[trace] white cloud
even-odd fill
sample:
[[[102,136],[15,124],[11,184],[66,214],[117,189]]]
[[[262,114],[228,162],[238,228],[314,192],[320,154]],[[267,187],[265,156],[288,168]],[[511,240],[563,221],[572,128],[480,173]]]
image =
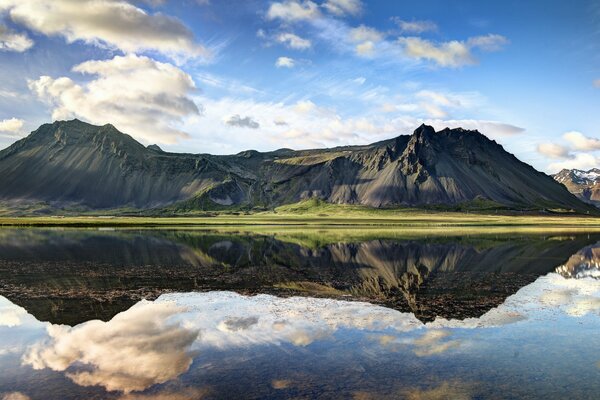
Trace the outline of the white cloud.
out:
[[[496,34],[487,34],[489,35],[473,37],[468,39],[467,44],[472,48],[478,48],[484,51],[493,52],[502,50],[503,47],[509,43],[508,39],[503,36]]]
[[[9,30],[4,26],[0,25],[0,51],[6,51],[23,52],[27,50],[32,47],[34,43],[26,34],[22,33],[16,33]]]
[[[296,65],[296,61],[294,59],[287,57],[279,57],[276,61],[275,65],[279,68],[292,68]]]
[[[289,0],[282,2],[275,2],[271,4],[267,12],[267,19],[272,20],[279,19],[285,21],[294,21],[309,20],[317,18],[321,15],[317,4],[309,0],[302,1],[294,0]]]
[[[29,81],[29,87],[39,98],[49,103],[53,108],[52,119],[66,119],[77,117],[99,125],[109,123],[140,140],[148,142],[168,144],[190,136],[176,127],[184,118],[200,114],[199,107],[187,96],[195,90],[195,84],[187,73],[168,63],[161,63],[142,56],[117,56],[110,60],[90,61],[77,65],[73,70],[80,73],[93,75],[94,79],[84,84],[78,84],[69,78],[63,77],[55,79],[45,75],[34,81]]]
[[[402,37],[398,39],[398,43],[403,49],[405,55],[411,58],[430,60],[443,67],[457,67],[475,64],[477,61],[472,53],[472,49],[477,48],[484,51],[498,51],[509,41],[501,35],[488,35],[470,38],[466,41],[453,41],[438,43],[417,37]]]
[[[0,11],[5,11],[13,22],[46,35],[62,35],[69,43],[80,40],[86,43],[111,47],[128,52],[136,52],[154,50],[175,58],[207,57],[209,53],[205,48],[195,42],[191,31],[175,18],[159,13],[151,14],[123,0],[100,1],[96,0],[55,0],[48,2],[36,0],[1,0]]]
[[[600,150],[600,139],[595,138],[591,138],[586,136],[580,132],[574,131],[564,133],[563,138],[567,141],[577,150],[586,152]]]
[[[354,16],[358,15],[362,12],[363,6],[361,0],[327,0],[322,6],[329,12],[337,16],[353,15]]]
[[[111,320],[106,322],[95,320],[71,328],[64,325],[51,325],[47,327],[48,339],[31,346],[23,357],[23,363],[37,370],[47,368],[57,371],[68,371],[65,375],[80,386],[102,386],[110,391],[118,390],[126,393],[143,390],[155,384],[163,383],[175,378],[188,370],[192,362],[190,347],[198,337],[198,331],[170,321],[171,317],[184,311],[182,307],[170,302],[157,303],[142,301],[126,311],[117,315]]]
[[[356,53],[361,56],[370,56],[374,54],[375,52],[375,43],[371,41],[367,41],[356,45]]]
[[[24,124],[24,121],[20,119],[15,118],[12,118],[8,119],[0,120],[0,133],[16,133],[20,132]]]
[[[352,41],[357,42],[361,42],[368,41],[377,42],[382,40],[385,35],[374,28],[363,25],[358,26],[349,30],[349,36]]]
[[[281,33],[275,38],[278,42],[286,44],[289,47],[295,49],[304,50],[310,48],[312,44],[311,41],[300,37],[292,33]]]
[[[538,153],[551,158],[564,159],[572,157],[569,151],[569,149],[561,145],[553,143],[540,143],[537,147]]]
[[[360,56],[374,56],[377,44],[384,39],[384,34],[373,28],[364,25],[358,26],[360,27],[353,28],[348,31],[349,40],[352,42],[357,43],[355,47],[355,52]]]
[[[431,21],[421,20],[417,20],[409,21],[403,20],[397,17],[391,18],[399,27],[402,32],[407,33],[419,34],[432,31],[436,31],[438,28],[436,24]]]
[[[600,166],[600,158],[588,153],[579,153],[575,154],[573,158],[563,161],[550,164],[548,167],[549,172],[554,173],[559,171],[563,169],[577,169],[586,170]]]

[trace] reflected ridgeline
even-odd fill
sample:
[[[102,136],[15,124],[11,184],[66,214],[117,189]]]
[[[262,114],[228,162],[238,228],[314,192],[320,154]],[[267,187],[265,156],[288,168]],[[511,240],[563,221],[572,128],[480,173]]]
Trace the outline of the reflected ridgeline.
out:
[[[0,231],[0,294],[26,309],[39,320],[74,325],[92,319],[108,320],[142,299],[153,299],[164,293],[218,290],[230,290],[245,294],[268,293],[282,296],[301,295],[363,300],[382,304],[404,312],[413,312],[421,321],[430,321],[438,317],[461,319],[480,316],[538,277],[570,263],[580,250],[594,255],[597,261],[599,235],[539,236],[428,237],[405,239],[378,237],[347,243],[327,238],[327,232],[318,232],[322,239],[317,244],[292,233],[275,235],[238,234],[198,231],[116,231],[11,229]]]
[[[556,272],[567,278],[573,278],[577,279],[590,278],[600,279],[600,241],[598,243],[585,247],[569,258],[567,262],[556,269]]]

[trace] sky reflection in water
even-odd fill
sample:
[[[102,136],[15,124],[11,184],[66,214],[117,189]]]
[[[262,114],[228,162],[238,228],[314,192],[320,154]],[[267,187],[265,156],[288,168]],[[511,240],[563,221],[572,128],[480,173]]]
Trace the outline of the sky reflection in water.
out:
[[[93,320],[71,326],[39,321],[32,315],[4,297],[0,297],[0,392],[3,400],[40,399],[105,399],[298,398],[343,398],[366,399],[395,398],[421,399],[534,398],[589,398],[600,389],[600,284],[597,278],[598,244],[584,247],[554,272],[540,277],[479,317],[456,319],[439,317],[427,323],[413,314],[363,302],[324,298],[296,297],[281,298],[265,294],[247,296],[228,291],[164,294],[153,301],[143,300],[107,321]]]

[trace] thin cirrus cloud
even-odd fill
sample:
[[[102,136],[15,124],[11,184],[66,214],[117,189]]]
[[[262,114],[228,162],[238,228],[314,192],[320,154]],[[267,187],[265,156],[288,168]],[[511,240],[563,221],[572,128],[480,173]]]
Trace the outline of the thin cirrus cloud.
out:
[[[171,64],[158,62],[144,56],[128,55],[106,60],[85,62],[74,67],[74,72],[96,77],[84,84],[79,84],[67,77],[54,78],[46,76],[27,82],[31,91],[51,106],[53,119],[80,118],[96,124],[112,123],[119,129],[139,140],[155,143],[172,144],[183,138],[189,138],[188,134],[175,127],[186,117],[200,115],[201,111],[189,96],[196,90],[194,82],[188,74]]]
[[[192,32],[179,20],[161,13],[151,14],[123,0],[104,1],[84,0],[77,1],[67,0],[54,0],[50,2],[43,2],[36,0],[5,0],[0,3],[0,11],[5,12],[14,23],[46,35],[61,35],[69,42],[81,41],[90,44],[119,49],[125,52],[156,51],[177,59],[186,59],[200,57],[209,58],[209,50],[195,42]]]
[[[407,57],[419,60],[426,60],[431,61],[442,67],[450,67],[454,68],[463,66],[476,64],[477,60],[472,51],[475,49],[488,52],[492,52],[500,50],[509,42],[504,36],[493,34],[489,35],[473,37],[465,41],[460,41],[456,40],[438,43],[418,37],[402,37],[398,38],[397,42],[402,48],[404,53]]]
[[[393,17],[392,21],[396,23],[402,32],[406,33],[419,34],[435,31],[438,29],[437,24],[431,21],[425,20],[413,20],[411,21],[403,20],[397,17]]]
[[[21,52],[27,51],[29,49],[35,44],[26,34],[22,33],[16,33],[8,29],[7,27],[0,25],[0,51]]]
[[[318,19],[323,16],[321,9],[336,17],[355,16],[360,15],[363,10],[363,3],[359,0],[328,0],[320,5],[310,0],[288,0],[284,1],[271,3],[266,15],[267,19],[272,20],[280,20],[288,22],[294,22]]]
[[[348,15],[355,16],[361,14],[363,10],[363,3],[359,0],[329,0],[323,3],[322,7],[332,14],[338,16],[344,16]]]

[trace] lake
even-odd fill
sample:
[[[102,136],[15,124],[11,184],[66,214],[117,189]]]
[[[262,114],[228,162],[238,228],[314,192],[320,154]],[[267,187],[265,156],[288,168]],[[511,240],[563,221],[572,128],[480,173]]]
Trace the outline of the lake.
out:
[[[572,232],[472,234],[437,230],[416,234],[364,229],[353,233],[314,228],[253,232],[188,229],[0,229],[0,399],[46,399],[376,399],[591,399],[600,391],[600,233]]]

